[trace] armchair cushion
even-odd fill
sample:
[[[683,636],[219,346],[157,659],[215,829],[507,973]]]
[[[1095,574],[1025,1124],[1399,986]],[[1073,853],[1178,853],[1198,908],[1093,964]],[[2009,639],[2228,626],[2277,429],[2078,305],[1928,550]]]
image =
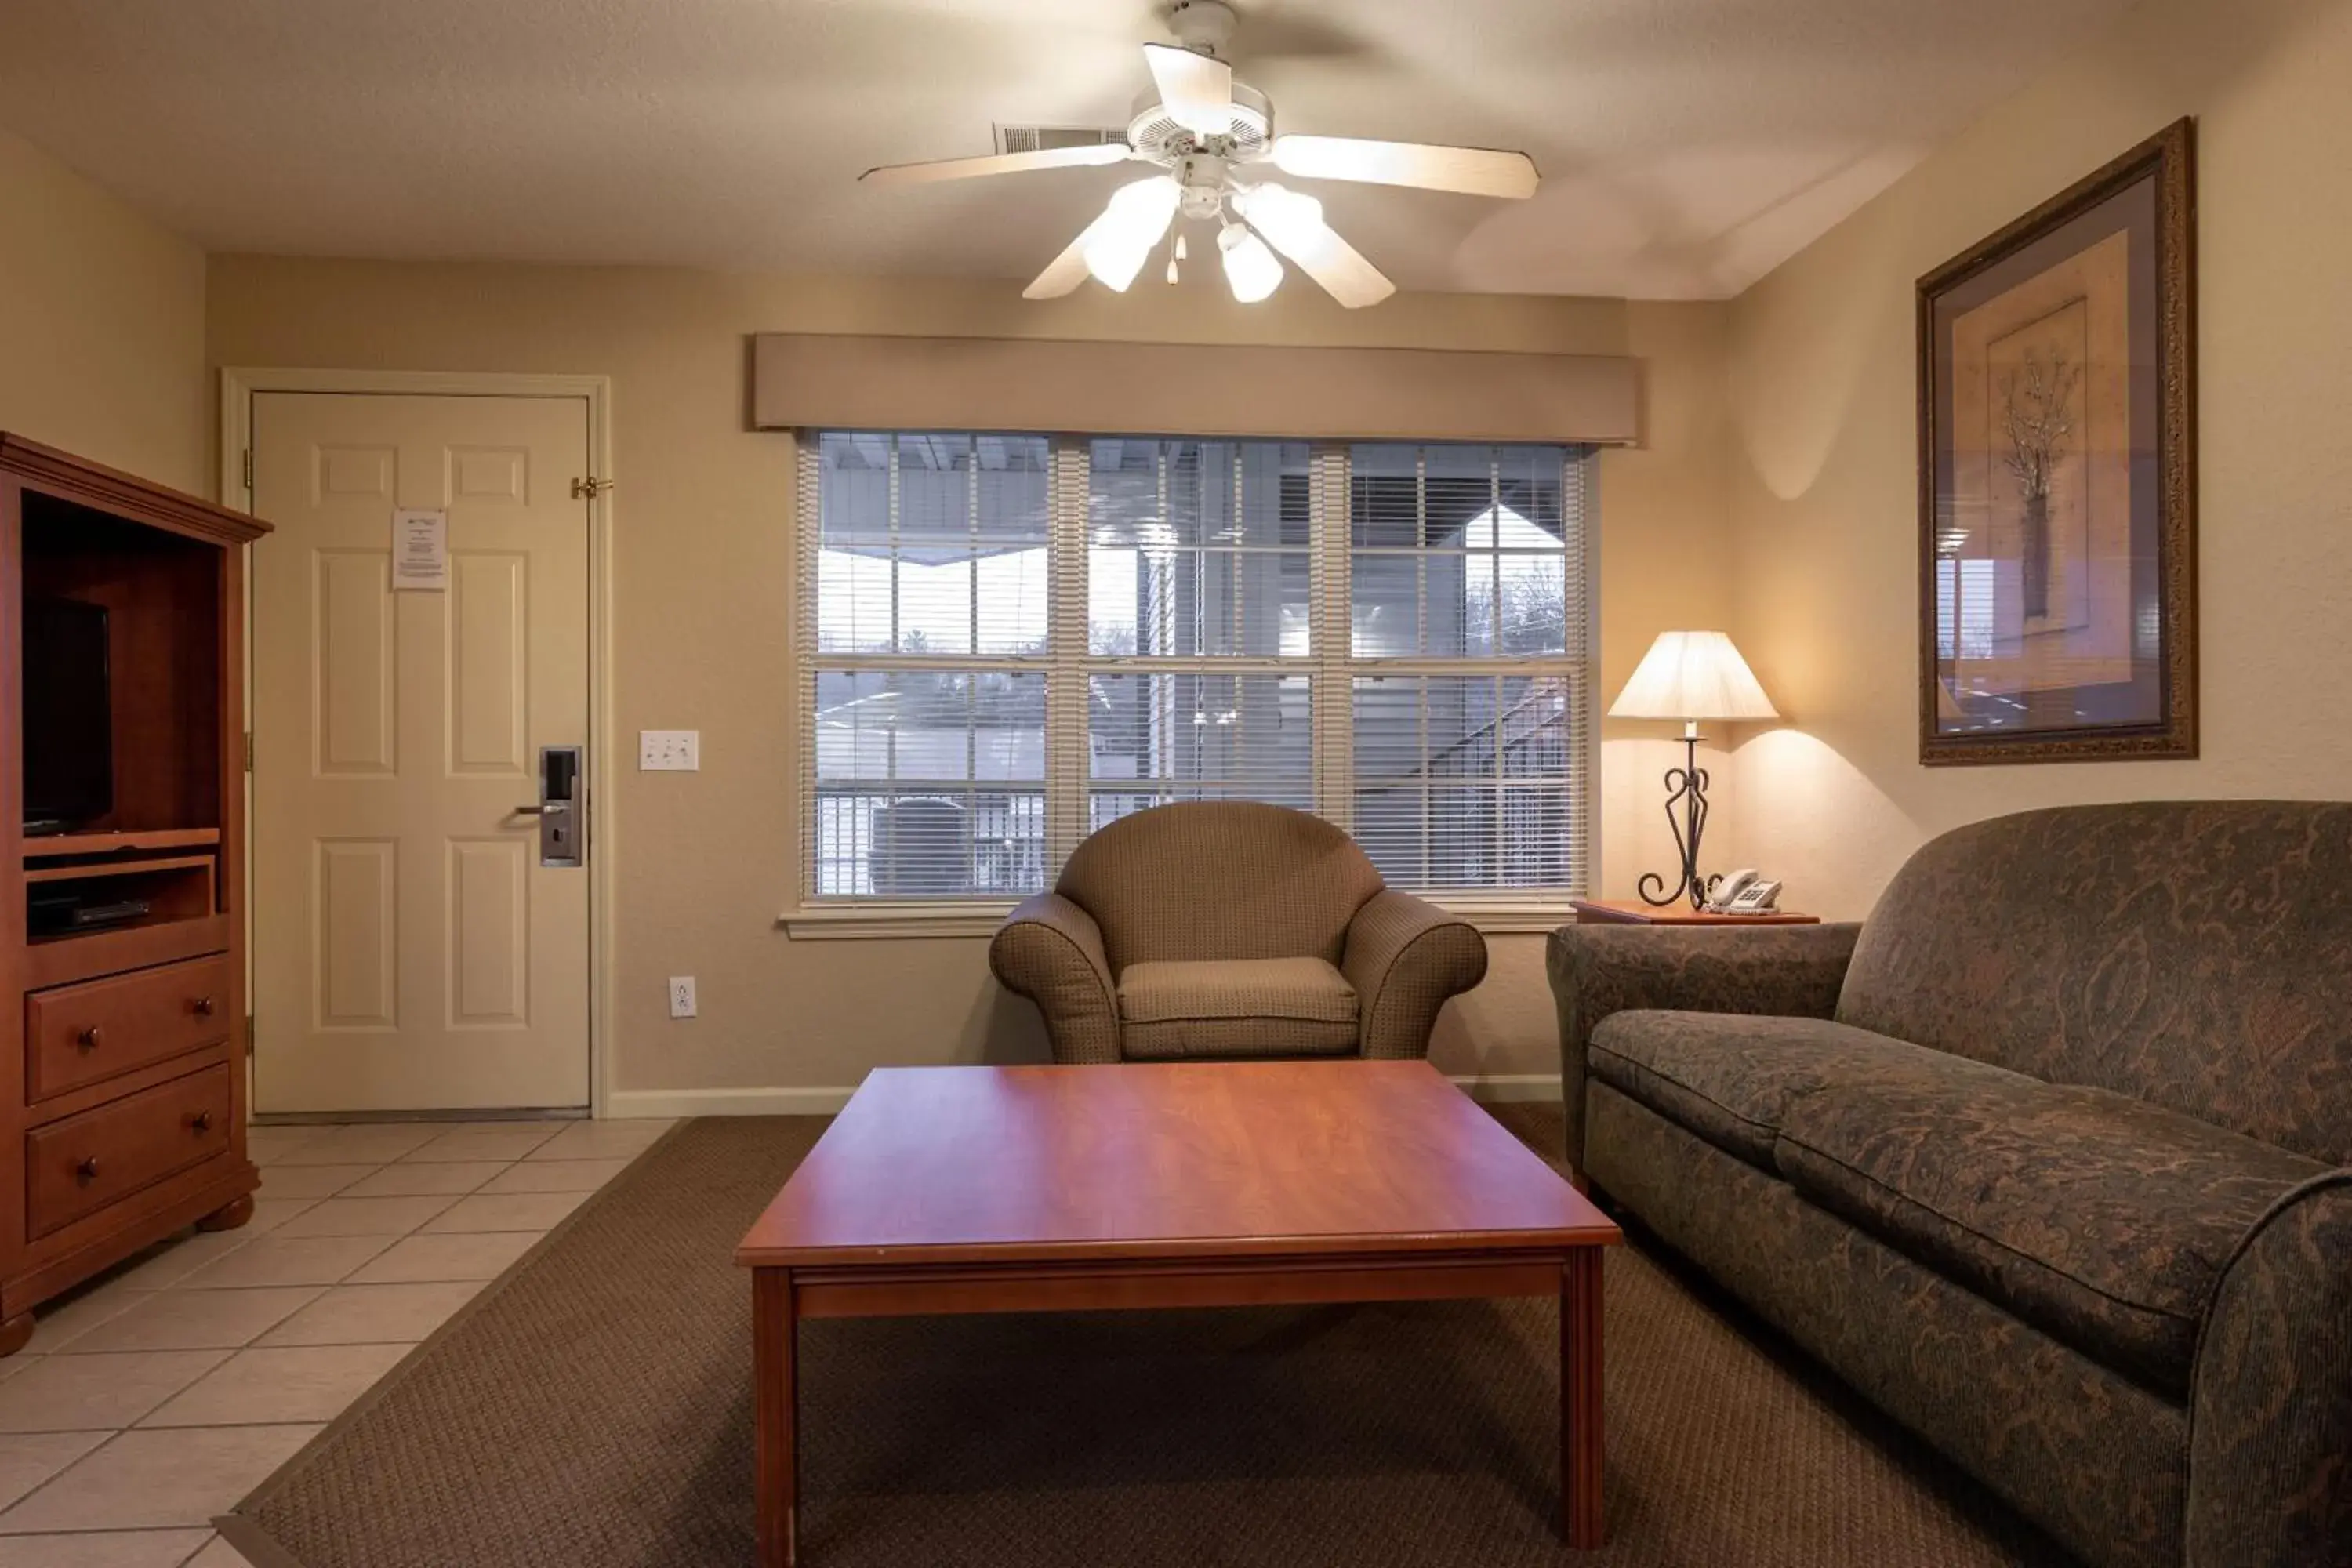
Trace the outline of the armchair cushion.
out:
[[[2101,1089],[2054,1086],[1985,1064],[1943,1056],[1948,1073],[1834,1082],[1796,1100],[1786,1111],[1777,1160],[1799,1193],[2092,1358],[2174,1399],[2185,1397],[2199,1330],[2232,1253],[2276,1199],[2326,1167],[2176,1111]]]
[[[1593,1077],[1727,1152],[1775,1174],[1775,1148],[1785,1115],[1794,1100],[1828,1084],[1886,1079],[1942,1080],[1972,1073],[2006,1075],[2002,1069],[1935,1052],[1892,1037],[1817,1018],[1675,1011],[1635,1011],[1612,1014],[1593,1028],[1587,1064]]]
[[[1320,958],[1144,962],[1129,964],[1120,974],[1117,993],[1125,1057],[1131,1060],[1233,1057],[1355,1055],[1360,998],[1338,969]]]

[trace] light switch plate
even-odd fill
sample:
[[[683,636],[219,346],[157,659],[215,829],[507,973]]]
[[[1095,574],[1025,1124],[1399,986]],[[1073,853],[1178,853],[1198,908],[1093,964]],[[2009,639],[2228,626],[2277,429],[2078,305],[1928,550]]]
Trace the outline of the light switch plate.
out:
[[[673,1019],[685,1019],[697,1017],[698,1012],[696,979],[690,976],[670,977],[667,983],[669,1015]]]
[[[640,771],[698,771],[698,731],[640,731]]]

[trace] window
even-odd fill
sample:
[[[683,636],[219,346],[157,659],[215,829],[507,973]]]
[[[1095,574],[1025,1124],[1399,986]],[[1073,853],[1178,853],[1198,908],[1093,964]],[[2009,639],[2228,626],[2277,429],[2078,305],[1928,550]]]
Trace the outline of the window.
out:
[[[805,891],[811,904],[1006,901],[1043,889],[1078,838],[1122,815],[1171,801],[1248,797],[1318,811],[1353,831],[1392,885],[1459,899],[1561,897],[1582,889],[1590,798],[1586,449],[1557,447],[851,432],[804,435],[800,459],[807,802]]]

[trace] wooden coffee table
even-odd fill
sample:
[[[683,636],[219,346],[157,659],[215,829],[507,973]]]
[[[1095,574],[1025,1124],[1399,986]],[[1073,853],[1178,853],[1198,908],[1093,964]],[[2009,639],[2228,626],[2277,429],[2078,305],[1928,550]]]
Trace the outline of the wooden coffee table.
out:
[[[875,1069],[738,1247],[737,1262],[753,1271],[757,1510],[761,1563],[777,1568],[796,1563],[796,1327],[801,1319],[1006,1311],[1231,1306],[1557,1294],[1561,1307],[1562,1535],[1580,1549],[1601,1543],[1601,1248],[1622,1239],[1615,1225],[1424,1061],[1347,1061]]]

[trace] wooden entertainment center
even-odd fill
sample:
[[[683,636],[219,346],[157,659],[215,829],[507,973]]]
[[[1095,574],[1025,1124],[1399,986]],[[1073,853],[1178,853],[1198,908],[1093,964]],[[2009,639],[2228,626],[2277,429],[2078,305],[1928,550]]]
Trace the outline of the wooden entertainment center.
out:
[[[0,1061],[22,1062],[0,1094],[0,1356],[29,1341],[35,1306],[186,1226],[229,1229],[248,1220],[258,1174],[246,1154],[243,548],[267,526],[199,500],[0,432],[0,875],[15,882],[0,900]],[[79,764],[101,812],[26,831],[28,709],[69,731],[79,712],[89,735]],[[57,666],[58,642],[28,652],[27,617],[32,605],[80,626],[103,669]]]

